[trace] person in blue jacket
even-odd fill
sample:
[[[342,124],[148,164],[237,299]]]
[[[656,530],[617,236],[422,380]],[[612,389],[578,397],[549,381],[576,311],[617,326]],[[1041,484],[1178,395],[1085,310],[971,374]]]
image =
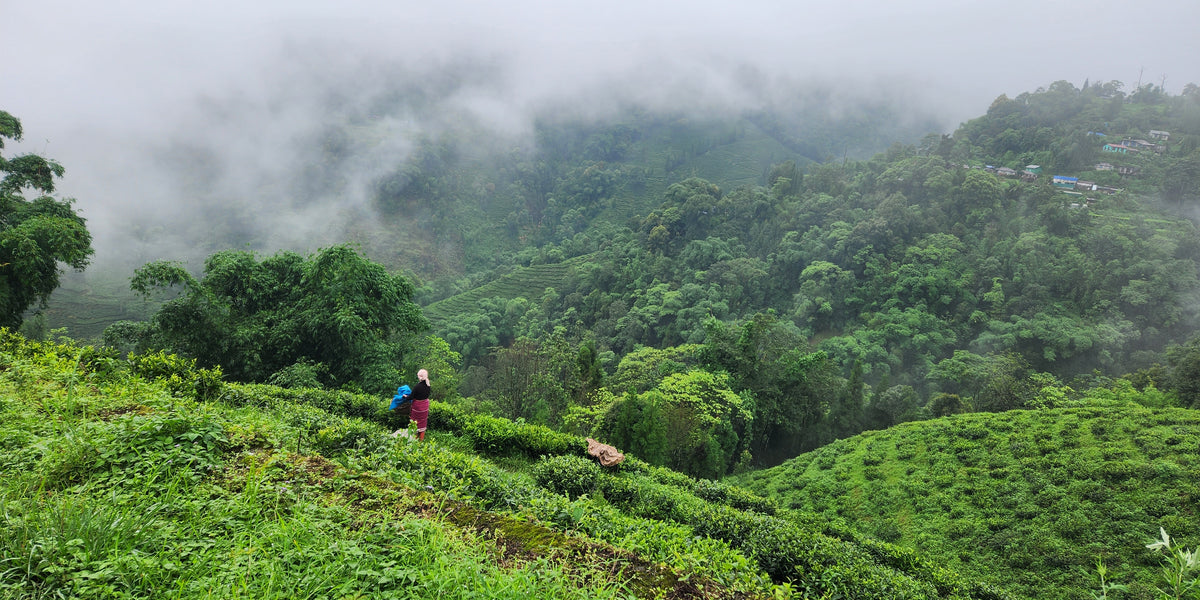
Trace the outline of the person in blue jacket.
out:
[[[410,413],[413,406],[411,392],[411,388],[407,385],[400,385],[389,407],[391,415],[389,422],[396,430],[393,435],[398,435],[403,430],[407,429],[410,419]]]

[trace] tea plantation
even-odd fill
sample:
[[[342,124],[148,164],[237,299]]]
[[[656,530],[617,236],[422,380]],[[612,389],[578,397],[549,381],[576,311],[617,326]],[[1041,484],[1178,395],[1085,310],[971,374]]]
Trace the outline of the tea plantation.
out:
[[[33,342],[3,331],[0,343],[0,597],[8,598],[631,598],[1008,598],[988,585],[960,576],[910,550],[861,535],[816,515],[777,508],[775,502],[723,483],[693,479],[630,457],[617,470],[603,469],[586,455],[586,440],[537,426],[473,415],[436,403],[425,443],[392,434],[385,400],[351,393],[226,384],[219,371],[198,369],[189,361],[161,353],[123,358],[107,351],[69,343]]]
[[[1130,598],[1190,597],[1156,591],[1165,584],[1161,571],[1164,555],[1146,546],[1165,532],[1182,548],[1195,548],[1200,537],[1200,412],[1175,408],[1151,409],[1120,397],[1131,390],[1097,390],[1066,408],[955,415],[937,420],[907,423],[882,431],[867,432],[798,457],[777,468],[746,475],[739,483],[797,510],[811,511],[916,551],[934,562],[1028,598],[1092,598],[1100,589],[1097,564],[1102,563],[1110,581],[1127,586]]]

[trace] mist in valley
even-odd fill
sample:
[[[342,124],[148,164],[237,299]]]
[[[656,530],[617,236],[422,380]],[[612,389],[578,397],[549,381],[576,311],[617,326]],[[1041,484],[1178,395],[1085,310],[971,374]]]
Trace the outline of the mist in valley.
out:
[[[181,260],[199,272],[203,257],[230,246],[268,253],[283,248],[305,252],[347,240],[364,241],[384,234],[374,198],[379,182],[409,158],[421,142],[454,132],[472,160],[537,150],[535,122],[619,119],[630,108],[705,119],[732,119],[751,110],[786,115],[800,107],[838,119],[868,107],[888,107],[903,122],[945,133],[982,112],[1000,93],[1014,96],[1064,78],[1079,86],[1085,80],[1155,83],[1172,92],[1200,78],[1200,43],[1190,30],[1200,19],[1200,5],[1182,1],[1150,1],[1134,11],[1117,2],[1011,3],[1001,7],[938,0],[907,3],[666,2],[583,5],[530,1],[482,6],[469,2],[233,3],[176,6],[139,0],[112,5],[53,0],[7,6],[0,30],[5,109],[22,120],[27,138],[7,151],[41,153],[68,168],[58,192],[74,198],[94,237],[94,265],[81,278],[124,282],[133,268],[155,259]],[[838,159],[852,149],[829,149]]]

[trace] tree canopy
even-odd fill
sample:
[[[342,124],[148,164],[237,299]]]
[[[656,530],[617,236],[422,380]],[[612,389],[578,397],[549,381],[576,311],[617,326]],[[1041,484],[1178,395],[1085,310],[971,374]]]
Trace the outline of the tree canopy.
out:
[[[319,276],[318,260],[285,253],[262,261],[240,252],[211,256],[201,281],[175,264],[147,264],[133,281],[142,291],[177,285],[180,292],[149,325],[114,327],[112,335],[182,351],[243,380],[380,388],[416,342],[474,408],[582,433],[601,433],[654,463],[683,465],[693,473],[723,473],[746,463],[771,464],[832,440],[928,415],[1057,405],[1101,379],[1144,369],[1132,382],[1168,385],[1166,402],[1189,401],[1190,346],[1181,346],[1200,326],[1200,240],[1194,220],[1200,102],[1141,89],[1127,97],[1114,82],[1083,87],[1059,81],[1034,93],[999,97],[987,112],[949,134],[929,134],[916,145],[896,143],[868,159],[810,162],[778,120],[750,117],[733,124],[630,112],[619,122],[538,122],[535,145],[484,161],[466,146],[467,129],[428,139],[374,189],[381,226],[406,233],[374,238],[370,250],[422,275],[428,285],[399,294],[424,306],[436,337],[424,343],[376,315],[375,296],[337,276]],[[750,417],[727,432],[707,425],[692,398],[733,398],[739,398]],[[686,456],[668,424],[709,434],[702,452]],[[1102,146],[1122,138],[1141,145],[1143,152],[1108,156]],[[1056,174],[1094,183],[1070,189],[1051,183]],[[367,271],[349,264],[357,282]]]
[[[22,323],[24,313],[35,304],[45,306],[50,295],[60,284],[61,269],[58,263],[64,263],[77,270],[85,269],[92,255],[91,236],[82,217],[75,213],[72,199],[57,199],[50,195],[55,191],[55,180],[62,177],[65,171],[61,164],[34,154],[25,154],[12,157],[0,156],[0,276],[0,326],[17,329]],[[4,139],[19,141],[23,138],[20,120],[5,111],[0,111],[0,149],[4,148]]]
[[[416,342],[416,335],[429,327],[418,306],[411,301],[413,287],[404,276],[393,275],[355,250],[345,245],[323,249],[307,257],[284,251],[259,261],[251,252],[229,250],[215,253],[205,261],[203,278],[197,279],[178,263],[162,261],[147,264],[136,271],[130,286],[142,295],[177,287],[178,296],[166,302],[148,324],[118,323],[105,333],[111,344],[134,344],[138,349],[163,348],[197,359],[204,366],[220,365],[227,376],[237,381],[264,382],[277,375],[290,380],[299,368],[312,373],[321,384],[334,387],[355,387],[378,394],[395,387],[401,376],[401,363]]]

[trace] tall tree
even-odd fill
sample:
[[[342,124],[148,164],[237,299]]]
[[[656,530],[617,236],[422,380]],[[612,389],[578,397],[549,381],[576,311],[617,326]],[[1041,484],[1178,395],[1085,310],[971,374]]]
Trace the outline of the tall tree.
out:
[[[1169,370],[1168,385],[1176,394],[1182,407],[1200,408],[1200,335],[1191,339],[1185,344],[1172,346],[1167,349],[1166,356]]]
[[[59,286],[61,270],[58,263],[64,263],[77,270],[84,270],[94,252],[84,219],[74,212],[72,199],[59,200],[51,196],[55,188],[55,179],[63,176],[65,169],[61,164],[34,154],[26,154],[8,158],[0,156],[0,277],[0,326],[16,329],[21,325],[25,311],[36,304],[44,307],[51,293]],[[4,139],[19,141],[23,138],[20,120],[5,111],[0,111],[0,149],[4,148]],[[36,195],[32,200],[26,199],[27,192]]]
[[[273,374],[297,364],[311,365],[326,378],[321,382],[329,386],[357,388],[374,393],[392,390],[400,378],[399,366],[416,341],[415,335],[429,326],[412,299],[413,287],[403,276],[392,275],[348,246],[335,246],[306,257],[284,251],[259,262],[250,252],[222,251],[206,259],[203,279],[196,279],[179,264],[161,261],[148,264],[137,270],[130,287],[145,295],[174,286],[181,288],[179,297],[165,303],[148,324],[139,327],[115,326],[106,331],[106,342],[135,344],[139,348],[162,348],[192,357],[207,366],[220,365],[227,376],[240,381],[266,382]]]
[[[855,360],[852,367],[850,377],[843,391],[835,397],[835,401],[831,403],[830,409],[826,417],[827,429],[824,433],[827,441],[849,437],[861,432],[864,427],[864,393],[863,370],[861,361]]]
[[[812,429],[824,417],[830,398],[840,391],[840,383],[833,375],[832,366],[824,352],[804,352],[805,343],[793,325],[778,320],[772,311],[755,315],[742,324],[725,324],[713,318],[706,322],[707,339],[700,352],[700,360],[710,371],[729,373],[732,387],[737,391],[748,391],[754,399],[754,432],[751,442],[751,451],[757,461],[768,464],[781,461],[818,444],[819,438]]]

